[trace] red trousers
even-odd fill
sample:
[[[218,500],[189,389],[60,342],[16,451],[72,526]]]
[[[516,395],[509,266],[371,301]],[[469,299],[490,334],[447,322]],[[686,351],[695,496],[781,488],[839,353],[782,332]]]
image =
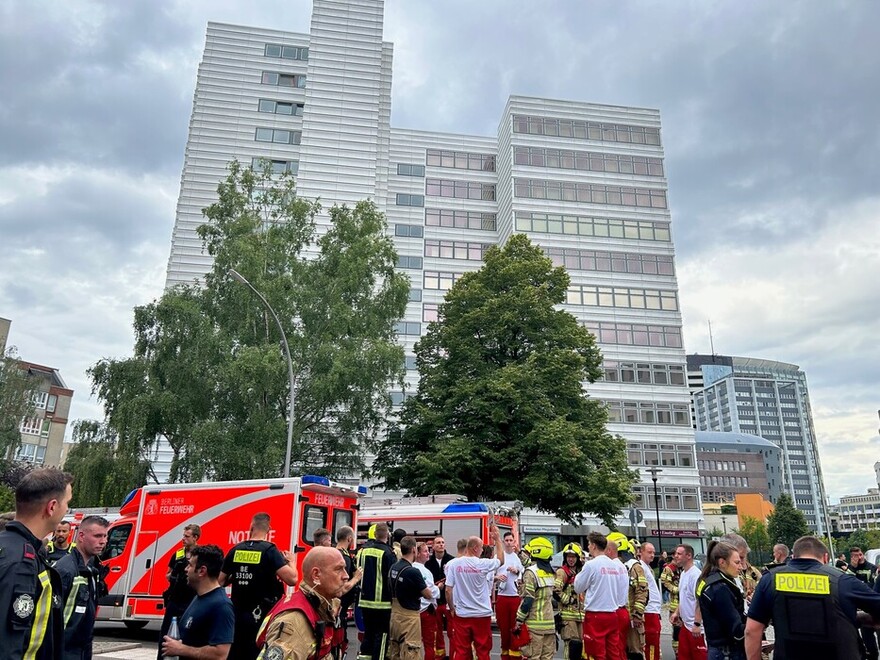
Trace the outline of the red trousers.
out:
[[[679,637],[678,660],[707,660],[707,645],[705,639],[702,635],[698,636],[694,636],[686,627],[682,627]]]
[[[437,606],[435,615],[436,617],[436,640],[432,646],[435,650],[435,653],[438,658],[442,658],[446,656],[446,647],[444,635],[444,628],[450,640],[450,652],[454,628],[454,618],[448,609],[447,604]]]
[[[593,612],[587,611],[584,618],[583,629],[583,652],[586,660],[617,660],[620,656],[620,644],[617,612]]]
[[[652,613],[646,613],[644,616],[644,625],[645,641],[644,656],[645,660],[660,660],[660,646],[661,624],[660,614]]]
[[[474,656],[478,660],[490,660],[492,644],[491,615],[483,617],[455,617],[455,626],[452,641],[452,660],[473,660]]]
[[[621,607],[616,612],[618,626],[619,644],[619,660],[627,660],[627,639],[630,627],[630,618],[629,613],[626,607]]]
[[[497,595],[495,608],[496,620],[499,630],[501,646],[501,656],[502,660],[506,660],[510,654],[512,631],[516,623],[516,614],[520,604],[521,600],[519,596],[513,596]],[[518,652],[514,655],[520,655]]]
[[[425,660],[442,660],[445,655],[445,648],[441,648],[439,655],[436,655],[435,644],[437,632],[437,617],[435,609],[431,608],[420,613],[421,633]]]

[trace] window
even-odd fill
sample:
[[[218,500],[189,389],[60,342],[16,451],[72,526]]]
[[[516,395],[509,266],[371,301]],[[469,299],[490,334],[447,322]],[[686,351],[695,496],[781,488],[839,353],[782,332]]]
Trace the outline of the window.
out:
[[[541,179],[515,178],[514,183],[514,196],[521,198],[541,199],[609,205],[667,209],[666,191],[662,189],[653,189],[622,186],[611,186],[581,182],[567,182]]]
[[[260,99],[258,103],[258,112],[295,116],[303,116],[304,103],[296,103],[284,102],[266,99]]]
[[[591,122],[579,120],[521,115],[513,115],[513,129],[514,133],[555,136],[598,141],[654,145],[661,145],[659,128],[610,123]]]
[[[39,464],[43,463],[45,456],[46,447],[28,443],[22,443],[16,452],[14,460],[24,462]]]
[[[597,306],[654,310],[663,311],[678,311],[678,303],[675,291],[619,287],[606,287],[587,285],[581,285],[569,288],[566,294],[566,303],[574,305]]]
[[[663,159],[651,157],[545,148],[516,146],[514,150],[514,163],[518,165],[598,172],[606,172],[663,177]]]
[[[50,394],[48,398],[47,406],[46,408],[47,412],[53,413],[56,409],[57,401],[58,397],[54,394]]]
[[[256,128],[255,135],[255,140],[259,142],[269,142],[281,144],[300,144],[301,138],[301,131],[294,131],[282,129],[260,128]]]
[[[40,435],[43,425],[43,418],[24,418],[20,424],[20,433],[28,435]]]
[[[397,174],[403,176],[425,177],[425,165],[408,164],[400,163],[397,166]]]
[[[423,303],[422,322],[434,322],[438,321],[438,311],[439,305],[435,303]]]
[[[681,328],[676,326],[648,325],[622,323],[586,321],[582,324],[595,335],[599,343],[626,345],[647,346],[677,348],[682,348]]]
[[[425,256],[465,260],[482,261],[486,252],[492,244],[475,243],[455,241],[425,240]]]
[[[422,257],[403,255],[399,255],[397,261],[397,268],[414,269],[421,269],[423,262]]]
[[[488,184],[472,181],[466,181],[443,179],[427,179],[426,186],[426,195],[464,199],[476,200],[495,201],[496,188],[495,184]]]
[[[464,169],[493,172],[496,171],[496,159],[495,155],[455,151],[428,149],[426,153],[426,161],[427,165],[447,168]]]
[[[492,231],[496,230],[496,213],[491,213],[464,211],[460,211],[433,209],[426,209],[425,214],[425,224],[429,226],[435,226],[461,228],[480,230]]]
[[[283,87],[300,88],[304,88],[306,83],[306,76],[303,74],[286,74],[275,72],[269,72],[263,71],[261,77],[261,84]]]
[[[48,392],[43,392],[39,391],[32,394],[32,402],[34,406],[38,409],[46,409],[49,396]]]
[[[411,355],[405,355],[405,359],[404,366],[407,371],[413,371],[417,370],[417,364],[416,357]]]
[[[424,271],[424,280],[423,288],[426,289],[448,291],[452,286],[458,277],[462,274],[447,272]]]
[[[419,225],[399,224],[395,224],[395,236],[403,237],[422,238],[424,232],[423,227]]]
[[[125,552],[126,546],[131,534],[133,524],[127,523],[109,529],[105,548],[100,559],[105,560],[119,556]]]
[[[396,198],[396,205],[403,206],[424,207],[424,195],[416,194],[411,194],[397,193]]]
[[[326,527],[327,513],[327,509],[323,507],[305,505],[303,513],[303,527],[301,535],[301,540],[304,545],[314,546],[314,532],[321,528]]]
[[[683,426],[690,426],[689,404],[679,403],[663,403],[643,401],[606,401],[605,403],[608,413],[608,421],[614,423],[643,424],[649,424]],[[662,465],[675,465],[677,462],[676,453],[664,450],[662,458]],[[657,460],[656,451],[650,456],[653,461]],[[661,464],[656,462],[649,462],[646,464],[653,465]],[[646,452],[646,460],[648,460],[648,452]]]
[[[395,332],[399,335],[421,335],[421,323],[417,322],[399,322],[395,324]]]
[[[308,61],[309,49],[306,47],[300,47],[276,44],[265,44],[264,56],[278,58],[304,61]]]
[[[562,234],[630,240],[643,240],[663,242],[671,242],[671,237],[668,222],[626,220],[599,218],[557,214],[516,212],[516,230],[522,232],[533,232],[555,234]]]
[[[421,289],[410,288],[408,296],[408,300],[412,302],[418,302],[422,300],[422,293]]]
[[[606,251],[584,250],[569,248],[552,247],[545,248],[545,252],[557,266],[562,266],[569,270],[578,270],[674,276],[674,261],[672,255],[664,255]]]
[[[413,394],[408,392],[398,391],[393,390],[388,392],[391,400],[392,407],[398,407],[402,406],[406,399],[410,398]]]
[[[268,166],[272,175],[279,175],[288,172],[295,174],[298,172],[298,160],[279,160],[260,157],[254,157],[252,160],[252,168],[257,171],[262,171]]]
[[[353,515],[352,511],[344,509],[334,509],[334,525],[332,531],[334,539],[337,531],[342,527],[346,526],[351,527],[353,520]]]

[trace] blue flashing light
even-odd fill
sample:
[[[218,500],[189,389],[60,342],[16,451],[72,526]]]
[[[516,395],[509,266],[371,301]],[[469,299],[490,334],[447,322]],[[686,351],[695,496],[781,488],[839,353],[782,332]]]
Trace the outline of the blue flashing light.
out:
[[[443,511],[443,513],[474,513],[483,512],[488,513],[489,510],[486,504],[478,502],[472,502],[470,503],[453,503],[448,505]]]
[[[123,507],[132,500],[140,489],[136,488],[130,492],[125,497],[122,502],[121,507]]]
[[[364,485],[358,485],[357,488],[357,493],[360,495],[367,495],[369,491],[368,487]]]
[[[313,475],[305,475],[301,477],[301,484],[304,485],[310,484],[319,485],[330,487],[330,480],[325,477]]]

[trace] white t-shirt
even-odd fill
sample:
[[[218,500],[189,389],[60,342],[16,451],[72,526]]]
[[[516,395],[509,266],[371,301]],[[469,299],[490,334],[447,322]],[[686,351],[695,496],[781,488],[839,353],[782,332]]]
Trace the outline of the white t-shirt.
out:
[[[412,565],[419,570],[423,577],[427,586],[430,588],[432,596],[430,600],[426,599],[423,595],[420,599],[420,612],[427,610],[429,606],[437,604],[436,601],[440,594],[439,587],[434,582],[433,574],[423,564],[416,562]]]
[[[658,584],[655,579],[653,571],[648,564],[640,560],[640,562],[645,572],[649,590],[649,597],[645,612],[655,614],[660,614],[661,610],[662,600]]]
[[[696,565],[692,565],[692,567],[686,571],[682,571],[679,582],[679,615],[685,625],[690,631],[694,626],[697,600],[696,593],[696,586],[701,571]]]
[[[492,612],[490,593],[490,582],[486,578],[501,566],[501,562],[497,558],[485,559],[467,556],[457,558],[446,565],[447,586],[452,588],[454,613],[456,617],[471,618],[491,616]]]
[[[620,561],[611,559],[604,555],[599,555],[586,563],[580,573],[575,577],[574,584],[575,591],[579,594],[585,594],[584,603],[584,610],[594,612],[614,612],[620,607],[619,594],[621,584],[625,585],[624,593],[628,595],[628,577],[626,568]]]
[[[616,581],[616,595],[618,608],[627,607],[629,598],[629,570],[625,563],[619,558],[613,561],[621,564],[624,568],[624,575]]]
[[[506,577],[506,580],[498,582],[497,594],[503,596],[518,596],[518,592],[516,582],[521,579],[523,571],[523,567],[519,556],[515,553],[505,553],[505,562],[497,571],[498,574]],[[509,569],[515,569],[513,572]]]

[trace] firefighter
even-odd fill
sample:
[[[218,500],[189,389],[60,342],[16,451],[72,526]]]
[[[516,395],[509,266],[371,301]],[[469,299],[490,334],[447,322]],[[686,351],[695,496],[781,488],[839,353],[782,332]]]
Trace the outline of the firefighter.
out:
[[[619,646],[621,659],[626,657],[627,642],[631,625],[628,606],[629,600],[629,578],[628,569],[625,573],[626,579],[618,583],[615,597],[618,608],[616,612],[618,623]],[[607,536],[606,556],[625,565],[625,559],[620,555],[628,550],[629,544],[627,537],[620,532],[611,532]]]
[[[681,569],[674,561],[670,560],[662,570],[660,580],[663,587],[669,594],[669,599],[668,603],[670,616],[678,609],[679,603],[679,581],[681,573]],[[673,623],[672,636],[672,645],[676,658],[678,653],[679,637],[681,628],[680,624]]]
[[[172,554],[169,560],[166,576],[169,586],[163,593],[164,611],[163,619],[160,628],[159,643],[157,660],[162,660],[163,655],[161,645],[162,641],[169,630],[173,617],[180,619],[196,594],[192,587],[188,584],[186,569],[189,563],[190,552],[197,546],[201,533],[200,525],[194,524],[185,525],[182,536],[182,546]]]
[[[626,645],[627,656],[632,660],[637,660],[643,657],[643,652],[645,645],[645,613],[649,598],[649,591],[648,580],[643,566],[635,556],[635,541],[629,540],[620,555],[620,559],[627,568],[629,580],[629,586],[627,606],[630,622],[630,626],[627,634]]]
[[[552,543],[545,538],[539,537],[529,541],[530,555],[533,562],[523,573],[523,598],[516,615],[516,624],[514,629],[517,635],[524,623],[528,626],[530,637],[529,643],[521,649],[522,655],[529,659],[540,660],[552,660],[556,647],[555,624],[553,606],[553,595],[555,583],[555,575],[550,563],[553,552]]]
[[[71,531],[71,524],[67,521],[61,521],[56,527],[52,539],[46,543],[46,552],[49,562],[53,565],[58,562],[61,558],[69,554],[76,547],[76,543],[70,541]]]
[[[357,555],[357,567],[362,571],[361,592],[359,602],[359,607],[364,626],[363,638],[358,656],[358,660],[384,660],[385,656],[390,625],[391,607],[391,597],[389,577],[390,569],[396,560],[395,555],[389,544],[389,529],[387,524],[379,523],[369,529],[375,538],[370,538]]]
[[[577,543],[569,543],[563,549],[563,565],[555,572],[554,591],[554,596],[559,603],[561,623],[560,636],[563,642],[563,659],[568,660],[581,660],[583,644],[582,637],[583,605],[583,598],[574,589],[574,579],[583,567],[582,548]]]

